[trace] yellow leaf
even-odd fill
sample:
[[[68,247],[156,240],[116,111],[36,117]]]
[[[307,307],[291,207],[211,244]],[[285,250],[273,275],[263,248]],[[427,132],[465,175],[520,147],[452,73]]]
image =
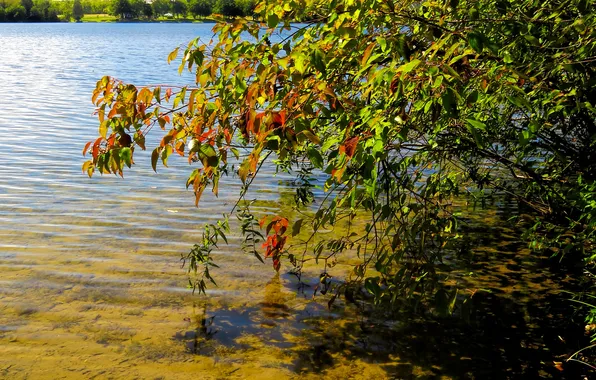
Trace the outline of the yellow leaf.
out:
[[[167,58],[167,62],[168,64],[172,61],[176,59],[178,53],[179,47],[178,47],[172,51],[168,56]]]

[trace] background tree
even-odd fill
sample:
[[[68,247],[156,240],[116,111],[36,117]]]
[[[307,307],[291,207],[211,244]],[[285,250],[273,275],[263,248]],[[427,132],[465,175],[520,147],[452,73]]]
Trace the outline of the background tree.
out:
[[[80,0],[74,0],[72,13],[74,18],[76,21],[80,21],[83,18],[84,14],[83,8]]]
[[[4,22],[6,19],[6,13],[4,7],[0,6],[0,22]]]
[[[145,5],[146,4],[145,0],[130,0],[130,8],[131,8],[130,12],[134,18],[139,18],[143,16]]]
[[[83,10],[85,14],[105,14],[109,13],[110,1],[108,0],[83,0],[82,2]]]
[[[30,14],[31,10],[32,9],[34,5],[33,0],[20,0],[20,4],[25,8],[27,18]]]
[[[153,18],[154,15],[152,6],[149,4],[145,2],[144,2],[142,10],[142,13],[145,18],[149,19]]]
[[[117,16],[122,19],[127,18],[128,15],[132,15],[133,10],[131,5],[129,1],[127,0],[113,0],[111,7],[111,14],[115,16]]]
[[[168,0],[156,0],[152,2],[153,14],[154,12],[155,17],[160,17],[169,12],[170,12],[171,8],[171,2]]]
[[[105,76],[99,82],[92,98],[98,109],[100,136],[85,147],[92,155],[82,168],[91,176],[93,172],[122,174],[132,164],[135,147],[145,150],[145,135],[150,131],[163,131],[161,142],[152,152],[153,169],[177,152],[195,166],[187,181],[198,202],[207,186],[217,195],[222,181],[235,177],[242,184],[238,202],[220,222],[207,225],[198,244],[185,256],[195,287],[204,292],[213,265],[212,248],[226,239],[230,217],[239,220],[245,249],[259,258],[270,260],[277,271],[284,267],[301,278],[309,263],[320,264],[318,290],[353,299],[354,287],[363,287],[378,304],[397,307],[404,298],[418,307],[447,317],[457,308],[464,313],[465,301],[446,264],[474,244],[467,223],[472,215],[465,202],[480,204],[508,197],[516,201],[519,212],[510,220],[524,230],[531,248],[593,270],[596,257],[594,238],[596,223],[596,54],[594,9],[582,0],[560,0],[552,2],[486,0],[435,2],[368,0],[339,2],[261,2],[255,10],[266,25],[241,19],[215,25],[216,43],[208,47],[194,40],[185,48],[180,70],[192,69],[197,82],[184,88],[139,88]],[[250,188],[263,165],[272,165],[294,177],[297,215],[274,215],[252,210]],[[338,262],[352,272],[341,284],[330,281]],[[312,20],[305,26],[291,27],[290,19]],[[221,11],[224,1],[218,1],[214,11]],[[177,48],[167,59],[176,58]]]
[[[243,16],[242,8],[233,0],[216,0],[213,9],[213,13],[222,15],[228,17],[236,17]]]
[[[183,0],[176,0],[172,1],[172,12],[175,17],[185,17],[187,12],[187,3]]]
[[[58,12],[53,3],[48,0],[36,0],[33,7],[31,9],[30,14],[28,18],[29,21],[42,21],[51,22],[58,21],[58,17],[57,14]]]
[[[212,14],[212,2],[209,0],[193,0],[190,2],[189,9],[190,12],[195,18],[200,17],[206,17]]]
[[[21,5],[16,4],[12,4],[6,8],[6,20],[10,22],[16,22],[25,21],[27,18],[27,13],[25,8]]]
[[[235,0],[235,4],[239,7],[242,13],[242,16],[248,16],[253,17],[254,15],[254,10],[256,6],[256,4],[254,0]]]

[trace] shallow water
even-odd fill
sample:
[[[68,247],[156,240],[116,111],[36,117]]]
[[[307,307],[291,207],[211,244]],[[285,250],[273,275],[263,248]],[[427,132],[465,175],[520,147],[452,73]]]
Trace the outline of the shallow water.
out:
[[[492,377],[524,374],[556,377],[548,348],[553,346],[536,322],[564,280],[535,265],[539,261],[515,241],[513,229],[500,229],[497,236],[487,237],[486,249],[474,253],[474,257],[463,263],[455,282],[464,289],[489,289],[476,313],[477,330],[456,322],[440,325],[411,316],[392,324],[375,324],[358,315],[355,308],[328,311],[325,302],[312,302],[309,295],[300,293],[290,275],[276,276],[270,267],[241,252],[237,237],[215,252],[221,267],[216,273],[219,287],[210,287],[208,298],[193,295],[187,288],[187,278],[178,258],[199,238],[203,224],[218,217],[233,204],[239,185],[224,186],[216,203],[207,194],[199,209],[193,208],[193,194],[183,188],[189,168],[183,160],[170,160],[170,168],[159,168],[159,175],[151,171],[148,154],[136,155],[137,167],[125,173],[125,179],[97,175],[90,179],[81,172],[81,147],[98,133],[90,97],[96,81],[107,74],[138,84],[186,82],[164,59],[173,48],[198,36],[208,41],[212,25],[190,24],[130,24],[0,24],[0,377],[11,378],[229,378],[331,378]],[[261,210],[283,210],[293,196],[285,178],[266,171],[254,188]],[[506,310],[511,320],[495,317],[495,310]],[[501,225],[499,213],[483,222]],[[498,340],[492,339],[490,330],[500,331]]]

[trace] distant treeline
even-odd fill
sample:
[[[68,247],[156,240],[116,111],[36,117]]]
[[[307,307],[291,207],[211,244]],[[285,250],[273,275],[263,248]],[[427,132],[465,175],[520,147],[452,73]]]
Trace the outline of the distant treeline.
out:
[[[213,14],[218,14],[229,17],[252,16],[255,6],[255,1],[250,0],[154,0],[114,0],[109,4],[110,13],[121,18],[156,18],[165,16],[169,16],[179,18],[191,15],[195,18],[207,17]]]
[[[26,0],[14,1],[0,0],[0,22],[15,22],[30,21],[34,22],[45,21],[59,21],[59,13],[58,2],[52,2],[48,0]]]
[[[46,21],[51,22],[60,21],[81,20],[85,14],[108,14],[120,19],[154,19],[162,17],[175,18],[183,18],[191,16],[195,18],[203,18],[214,14],[218,14],[228,17],[239,17],[252,16],[255,6],[255,0],[119,0],[6,0],[0,0],[0,22],[39,22]]]

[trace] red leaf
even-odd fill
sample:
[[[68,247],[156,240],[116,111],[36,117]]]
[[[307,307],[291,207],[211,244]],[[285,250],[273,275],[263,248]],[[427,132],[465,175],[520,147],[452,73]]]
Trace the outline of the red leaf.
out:
[[[354,154],[359,140],[359,136],[355,136],[351,138],[347,140],[346,140],[340,149],[340,153],[342,150],[343,146],[343,150],[348,158],[352,158]]]
[[[94,160],[98,158],[100,145],[104,138],[100,137],[94,142],[92,150],[92,155]]]
[[[83,156],[85,156],[87,152],[87,151],[91,145],[93,143],[90,141],[88,142],[87,142],[84,148],[82,154],[83,152]]]

